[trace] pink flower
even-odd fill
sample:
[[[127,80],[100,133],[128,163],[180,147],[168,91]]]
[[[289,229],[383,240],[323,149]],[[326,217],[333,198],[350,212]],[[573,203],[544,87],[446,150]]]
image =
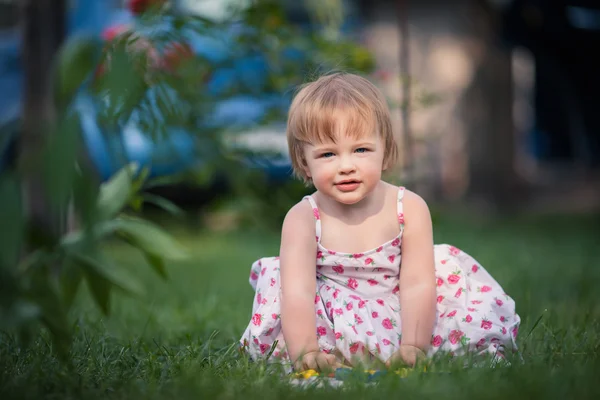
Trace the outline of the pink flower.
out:
[[[317,208],[313,208],[313,214],[315,219],[318,220],[320,219],[320,215],[318,210]]]
[[[271,287],[275,285],[276,284],[276,280],[273,278],[271,278],[270,283],[270,285]]]
[[[319,303],[320,299],[320,297],[321,296],[317,295],[316,294],[314,302],[315,304]]]
[[[516,338],[518,333],[518,326],[515,325],[512,330],[512,334],[514,338]]]
[[[375,311],[373,311],[372,314],[372,318],[378,318],[378,313]]]
[[[256,280],[258,279],[258,275],[253,271],[250,276],[252,280]]]
[[[476,346],[477,348],[481,347],[485,344],[486,340],[485,338],[481,338],[477,343]]]
[[[339,289],[335,289],[333,295],[332,295],[334,299],[338,299],[337,298],[339,295],[340,291]]]
[[[505,322],[506,320],[507,319],[503,316],[500,316],[500,320],[501,322]]]
[[[338,340],[342,339],[342,334],[339,332],[335,332],[335,336],[336,340]]]
[[[382,326],[387,329],[393,329],[393,322],[388,318],[387,318],[382,321]]]
[[[379,306],[384,306],[384,301],[381,299],[376,299],[377,304],[381,305]]]
[[[447,279],[449,283],[454,284],[458,283],[460,279],[460,276],[458,274],[454,273],[454,274],[449,275]]]
[[[362,324],[363,322],[362,318],[357,314],[354,314],[355,322],[358,324]]]
[[[483,302],[480,300],[472,300],[471,303],[475,305],[480,304]]]
[[[383,246],[381,246],[376,249],[377,252],[381,252],[383,250]]]
[[[479,268],[478,265],[474,264],[471,269],[473,273],[476,273],[477,272]]]
[[[349,348],[351,354],[356,354],[359,348],[359,343],[357,342],[353,343],[352,343]]]
[[[391,344],[391,342],[387,339],[385,338],[382,340],[383,344],[387,346]]]
[[[459,288],[455,294],[455,298],[459,298],[461,296],[462,292],[462,288]]]
[[[262,300],[262,296],[261,293],[258,293],[256,297],[256,300],[257,304],[261,304]]]
[[[366,302],[364,300],[360,300],[358,304],[358,308],[363,308],[365,306]]]
[[[507,329],[504,327],[502,327],[501,330],[502,334],[506,334],[507,333]]]
[[[395,259],[395,255],[391,255],[387,257],[389,258],[388,259],[390,263],[393,263]]]
[[[367,281],[371,287],[372,286],[378,285],[378,281],[374,279],[368,279],[368,281]]]
[[[478,310],[476,309],[471,307],[467,307],[467,311],[472,312],[474,312]]]
[[[344,272],[344,267],[341,265],[335,265],[337,266],[333,266],[332,268],[335,272],[339,274],[343,274]]]
[[[324,256],[323,255],[322,251],[317,251],[316,258],[316,259],[320,259]]]
[[[371,331],[367,331],[366,334],[368,336],[372,336],[375,334]]]
[[[498,306],[502,306],[503,305],[503,301],[501,299],[497,299],[496,297],[495,301]]]
[[[444,298],[444,296],[443,295],[439,295],[437,298],[437,302],[438,304],[442,302]]]
[[[465,317],[465,321],[469,323],[472,321],[472,318],[470,314],[469,314]]]
[[[373,259],[371,258],[366,258],[364,261],[365,265],[369,265],[373,263]]]
[[[450,318],[455,316],[457,312],[457,310],[455,310],[451,311],[450,313],[448,313],[447,317]]]
[[[362,253],[356,253],[351,256],[354,258],[359,258],[363,257],[364,254]]]
[[[262,315],[259,313],[255,313],[252,319],[253,324],[257,326],[260,326],[262,321]]]
[[[352,302],[348,302],[346,305],[346,309],[348,310],[352,310],[353,308],[353,304]]]
[[[317,329],[317,334],[319,337],[327,335],[326,334],[326,328],[322,326],[319,326]]]
[[[455,256],[459,254],[460,252],[461,251],[457,248],[453,246],[449,246],[450,254]]]
[[[355,280],[357,279],[349,278],[347,282],[347,286],[351,289],[356,289],[358,285],[358,282]]]
[[[435,347],[440,347],[442,343],[442,337],[440,335],[436,335],[432,340],[431,344]]]
[[[489,320],[485,320],[485,319],[481,321],[481,328],[487,330],[491,329],[492,325],[492,324]]]
[[[437,280],[437,286],[440,287],[442,286],[444,282],[443,279],[438,277]]]
[[[326,303],[326,307],[327,309],[331,308],[331,301],[327,301]]]
[[[343,313],[343,309],[342,308],[338,308],[334,310],[335,312],[335,314],[340,315],[344,314]]]
[[[392,294],[395,294],[399,292],[399,287],[397,284],[392,291]]]
[[[265,274],[266,270],[266,267],[263,267],[261,270],[261,276]]]
[[[404,218],[404,214],[403,213],[399,213],[398,216],[398,220],[399,224],[404,224],[405,222]]]
[[[264,343],[260,344],[260,350],[263,355],[269,348],[270,350],[270,347],[272,347],[267,344]]]
[[[397,238],[393,240],[391,244],[394,247],[398,246],[400,244],[400,240],[401,239]]]
[[[272,314],[272,319],[275,320],[279,319],[279,315],[275,313]]]
[[[480,288],[481,293],[482,292],[487,292],[491,291],[492,288],[489,286],[485,285]]]
[[[275,328],[269,328],[267,332],[266,331],[265,336],[269,336],[273,333],[274,329]]]
[[[462,337],[464,334],[462,331],[458,330],[452,330],[449,335],[449,342],[450,340],[451,344],[455,344],[460,341]]]

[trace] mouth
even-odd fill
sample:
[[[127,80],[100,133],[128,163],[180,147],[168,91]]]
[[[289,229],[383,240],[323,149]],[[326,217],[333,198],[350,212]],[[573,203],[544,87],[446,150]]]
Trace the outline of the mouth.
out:
[[[344,180],[335,184],[336,188],[341,191],[344,192],[351,192],[357,189],[362,181],[356,180]]]
[[[352,179],[353,180],[344,180],[336,183],[336,185],[343,185],[356,184],[361,183],[361,181]]]

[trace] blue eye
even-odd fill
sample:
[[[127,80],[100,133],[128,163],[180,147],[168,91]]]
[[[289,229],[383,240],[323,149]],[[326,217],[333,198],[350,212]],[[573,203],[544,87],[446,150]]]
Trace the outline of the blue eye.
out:
[[[326,158],[332,157],[334,154],[331,152],[325,152],[327,153],[323,153],[321,156],[321,157]]]
[[[360,153],[364,153],[368,151],[368,149],[364,148],[359,148],[355,150],[357,151],[356,152]]]

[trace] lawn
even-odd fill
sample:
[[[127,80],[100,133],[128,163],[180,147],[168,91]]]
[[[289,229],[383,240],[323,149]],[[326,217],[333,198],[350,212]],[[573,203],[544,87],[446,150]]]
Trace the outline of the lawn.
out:
[[[340,391],[295,388],[260,364],[249,364],[232,346],[248,324],[252,292],[247,280],[250,263],[260,256],[276,254],[279,234],[245,229],[227,233],[195,231],[174,224],[172,231],[193,253],[192,260],[170,265],[168,282],[150,274],[141,257],[125,247],[108,245],[116,258],[146,283],[146,293],[141,299],[118,295],[113,297],[111,317],[103,317],[92,306],[85,290],[80,295],[72,317],[76,334],[70,365],[61,364],[51,353],[48,337],[42,334],[30,350],[18,350],[10,336],[0,335],[0,398],[146,398],[241,398],[326,398]],[[417,398],[549,398],[599,398],[598,378],[600,374],[600,311],[598,287],[600,283],[600,225],[599,218],[566,216],[522,219],[466,220],[455,215],[435,220],[436,243],[452,243],[477,257],[514,298],[523,321],[518,342],[523,352],[524,364],[503,368],[452,368],[449,374],[411,374],[408,378],[386,377],[376,387],[350,381],[342,395],[346,398],[385,398],[389,396]]]

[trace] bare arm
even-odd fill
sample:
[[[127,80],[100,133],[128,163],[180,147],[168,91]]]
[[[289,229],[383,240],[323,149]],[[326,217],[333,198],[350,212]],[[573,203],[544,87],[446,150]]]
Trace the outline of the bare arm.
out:
[[[436,305],[436,293],[432,223],[428,206],[422,198],[412,192],[406,191],[404,199],[405,229],[403,234],[402,247],[402,259],[400,275],[400,289],[399,293],[401,306],[402,336],[402,344],[414,346],[426,351],[430,343],[435,321]]]
[[[316,333],[316,321],[314,301],[316,290],[316,253],[315,224],[310,206],[307,202],[303,201],[294,206],[288,213],[283,223],[280,254],[282,297],[282,330],[291,360],[295,361],[305,353],[319,350]]]

